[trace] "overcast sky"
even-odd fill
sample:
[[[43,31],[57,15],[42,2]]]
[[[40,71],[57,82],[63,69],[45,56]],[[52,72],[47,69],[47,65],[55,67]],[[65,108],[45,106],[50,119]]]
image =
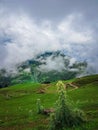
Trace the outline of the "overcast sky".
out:
[[[95,70],[97,74],[98,72],[98,42],[97,44],[98,38],[98,0],[0,0],[0,68],[5,67],[10,68],[16,64],[26,60],[32,58],[36,55],[43,52],[48,51],[64,50],[67,55],[69,55],[74,58],[80,60],[86,60],[89,62],[89,66],[93,67]]]

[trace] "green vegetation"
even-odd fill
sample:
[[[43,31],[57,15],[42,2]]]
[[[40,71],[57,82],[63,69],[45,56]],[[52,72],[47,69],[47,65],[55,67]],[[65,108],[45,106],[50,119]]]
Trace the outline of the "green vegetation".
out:
[[[7,87],[11,84],[11,75],[7,73],[5,69],[1,69],[0,72],[0,88]]]
[[[45,109],[54,108],[55,104],[56,99],[57,101],[58,95],[57,90],[56,83],[46,84],[41,84],[37,83],[27,82],[28,83],[19,84],[9,87],[0,89],[0,130],[48,130],[49,126],[49,121],[50,117],[47,115],[38,114],[37,111],[36,107],[36,103],[37,99],[41,99],[41,103]],[[72,100],[73,100],[73,104],[77,104],[77,107],[83,110],[86,114],[88,122],[80,128],[78,127],[73,130],[96,130],[98,129],[98,83],[97,78],[98,80],[98,75],[95,76],[90,76],[78,79],[74,79],[69,81],[64,81],[65,84],[72,82],[73,84],[77,84],[79,88],[77,89],[76,89],[69,87],[67,89],[67,93],[71,101]],[[63,130],[72,130],[71,128],[66,128]],[[81,81],[82,80],[81,84],[79,81]]]
[[[1,69],[0,72],[0,88],[6,87],[17,84],[22,83],[29,81],[35,82],[38,83],[48,83],[53,82],[59,80],[68,80],[74,78],[78,75],[79,75],[84,72],[87,67],[87,63],[85,61],[77,62],[76,62],[71,65],[70,63],[71,57],[66,56],[63,52],[57,51],[55,52],[45,52],[45,53],[38,56],[33,59],[29,60],[26,61],[18,65],[17,66],[16,71],[17,69],[17,73],[13,73],[13,71],[9,72],[8,73],[5,69]],[[60,59],[61,64],[62,64],[60,68],[58,68],[58,63]],[[51,66],[50,68],[50,64],[51,62]]]
[[[43,113],[44,109],[42,105],[41,106],[41,102],[40,99],[37,99],[37,113],[39,114]]]
[[[59,93],[58,100],[57,99],[56,103],[55,107],[56,105],[54,112],[51,117],[50,130],[63,130],[63,128],[69,128],[71,127],[72,129],[78,126],[82,126],[80,125],[82,124],[86,121],[85,119],[84,112],[77,108],[72,105],[73,104],[72,101],[69,100],[66,92],[64,83],[61,81],[60,80],[57,84],[58,90],[58,95]]]

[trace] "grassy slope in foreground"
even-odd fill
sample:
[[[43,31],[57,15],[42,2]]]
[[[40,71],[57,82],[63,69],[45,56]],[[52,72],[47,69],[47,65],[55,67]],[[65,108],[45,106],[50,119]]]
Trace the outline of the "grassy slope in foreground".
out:
[[[57,89],[54,83],[46,85],[44,84],[39,84],[29,83],[31,82],[28,83],[20,84],[6,88],[0,89],[0,130],[47,130],[48,121],[49,117],[41,115],[38,115],[36,111],[36,101],[39,97],[41,100],[43,106],[44,104],[45,108],[55,107],[54,106],[54,104],[57,98]],[[73,80],[67,81],[65,83],[71,82],[74,84],[78,85],[80,87],[77,89],[73,89],[73,91],[69,91],[72,89],[70,89],[67,91],[69,96],[74,102],[78,101],[79,102],[78,106],[85,111],[90,122],[90,127],[88,123],[87,128],[87,130],[97,130],[98,128],[98,75],[93,75],[95,76],[89,76]],[[43,93],[39,93],[43,90],[45,91],[44,95]]]

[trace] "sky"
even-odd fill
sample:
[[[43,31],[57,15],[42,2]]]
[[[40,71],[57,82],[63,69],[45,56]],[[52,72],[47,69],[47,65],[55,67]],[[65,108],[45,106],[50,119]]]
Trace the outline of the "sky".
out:
[[[66,55],[70,56],[76,60],[85,60],[89,63],[89,68],[93,68],[94,72],[98,74],[98,42],[97,44],[98,38],[98,0],[0,0],[0,68],[4,68],[11,69],[17,64],[27,60],[33,58],[37,55],[45,52],[46,51],[52,51],[63,50]]]

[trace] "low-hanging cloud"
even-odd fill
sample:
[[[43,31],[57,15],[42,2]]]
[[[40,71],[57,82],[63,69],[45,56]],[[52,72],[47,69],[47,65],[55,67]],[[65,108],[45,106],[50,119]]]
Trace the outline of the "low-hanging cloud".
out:
[[[45,59],[42,59],[38,60],[42,63],[46,63],[45,64],[41,64],[38,69],[39,70],[43,72],[48,72],[54,70],[52,71],[56,71],[60,72],[66,69],[65,67],[64,58],[65,57],[60,56],[60,55],[54,58],[54,55],[52,55],[50,56]],[[59,62],[59,66],[58,64]]]
[[[85,59],[94,65],[91,66],[96,67],[96,60],[93,58],[96,58],[98,46],[97,45],[96,40],[94,37],[94,31],[90,26],[86,26],[85,24],[81,26],[81,22],[84,18],[82,14],[72,14],[67,16],[58,23],[53,23],[52,21],[46,20],[40,22],[40,23],[35,20],[28,15],[23,13],[18,14],[14,13],[7,13],[7,10],[2,9],[0,12],[0,61],[2,61],[0,64],[0,68],[4,67],[9,69],[13,67],[17,64],[22,62],[28,59],[34,58],[37,55],[46,51],[53,51],[62,50],[67,54],[71,56],[76,59]],[[94,55],[92,55],[91,51],[94,51]],[[95,53],[94,49],[95,50],[97,51]],[[98,69],[95,70],[98,72]],[[54,65],[55,67],[55,63],[53,63]],[[62,66],[63,68],[63,64],[61,64]],[[92,46],[94,45],[95,47]]]

